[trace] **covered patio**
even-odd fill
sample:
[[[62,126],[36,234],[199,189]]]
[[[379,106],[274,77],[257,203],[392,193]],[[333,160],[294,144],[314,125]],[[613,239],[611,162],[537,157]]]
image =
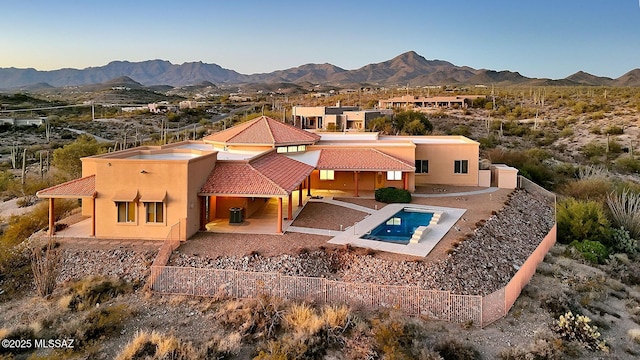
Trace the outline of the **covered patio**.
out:
[[[219,162],[208,177],[199,194],[201,198],[201,230],[233,232],[232,229],[241,228],[245,222],[252,224],[252,232],[262,229],[266,230],[270,225],[272,231],[275,222],[275,233],[283,233],[284,225],[288,226],[294,217],[294,202],[300,210],[305,199],[304,190],[310,193],[310,177],[313,167],[276,153],[270,153],[250,161],[231,161]],[[229,224],[230,208],[242,209],[242,222]],[[283,220],[288,220],[286,225]]]
[[[55,235],[55,199],[80,199],[90,201],[90,206],[91,212],[89,222],[88,233],[84,236],[95,236],[95,199],[96,195],[95,186],[95,175],[91,175],[83,178],[76,179],[48,188],[39,191],[35,194],[40,198],[49,199],[49,206],[48,235]]]

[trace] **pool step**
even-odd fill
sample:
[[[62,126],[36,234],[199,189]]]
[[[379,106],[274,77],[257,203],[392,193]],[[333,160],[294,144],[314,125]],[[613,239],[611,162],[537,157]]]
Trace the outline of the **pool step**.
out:
[[[424,239],[433,226],[439,223],[440,219],[444,216],[444,212],[440,211],[435,211],[428,225],[426,226],[420,226],[416,229],[411,238],[410,243],[418,244],[422,239]]]
[[[429,226],[432,226],[438,224],[441,218],[443,217],[444,213],[445,212],[439,211],[435,212],[434,212],[429,224]]]
[[[431,229],[427,227],[429,226],[419,226],[415,231],[413,234],[412,238],[410,239],[410,243],[419,243],[427,234],[430,230]]]

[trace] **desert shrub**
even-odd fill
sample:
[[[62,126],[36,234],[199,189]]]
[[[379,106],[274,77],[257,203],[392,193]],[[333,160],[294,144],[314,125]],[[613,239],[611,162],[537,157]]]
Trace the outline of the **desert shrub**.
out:
[[[64,324],[62,329],[59,335],[67,337],[74,338],[79,345],[84,346],[88,345],[92,342],[103,337],[107,337],[115,333],[120,330],[124,321],[133,314],[133,310],[126,304],[121,304],[113,306],[105,306],[92,309],[82,317],[69,323]]]
[[[282,319],[285,313],[285,304],[281,299],[265,295],[262,295],[257,298],[227,302],[224,306],[219,309],[217,313],[217,317],[222,324],[238,332],[244,336],[248,336],[254,339],[267,339],[272,338],[281,327],[282,323]]]
[[[608,258],[609,254],[607,247],[598,241],[585,240],[581,241],[574,240],[574,241],[570,243],[570,247],[574,248],[588,261],[594,264],[599,264],[603,263]]]
[[[624,133],[624,129],[623,128],[616,125],[609,125],[606,129],[605,127],[604,133],[611,135],[621,135]]]
[[[593,351],[601,350],[600,351],[608,352],[608,347],[605,341],[600,339],[601,334],[597,330],[597,326],[590,326],[591,319],[582,315],[575,316],[572,312],[568,312],[565,314],[560,316],[556,323],[552,326],[552,330],[565,340],[570,341],[576,341],[582,344],[587,349]]]
[[[411,194],[408,190],[400,189],[393,187],[387,187],[375,190],[375,200],[380,202],[389,203],[407,203],[411,202]]]
[[[290,330],[308,335],[316,335],[324,326],[324,321],[315,310],[315,309],[306,304],[293,304],[284,316],[284,322]]]
[[[62,253],[60,249],[54,247],[53,241],[49,241],[45,249],[44,250],[38,247],[31,250],[31,263],[34,280],[38,294],[43,297],[49,296],[53,291],[55,289],[57,277],[60,271],[60,266],[62,257]]]
[[[502,360],[561,360],[566,358],[566,356],[562,350],[562,340],[548,339],[536,339],[533,343],[526,348],[522,347],[511,347],[500,352],[499,357]]]
[[[109,278],[101,276],[91,276],[71,283],[64,296],[59,301],[60,306],[75,311],[80,311],[92,308],[96,306],[96,304],[103,303],[119,295],[132,291],[132,286],[122,279],[113,277]]]
[[[615,254],[607,264],[607,273],[612,277],[619,280],[624,284],[632,286],[640,285],[640,262],[633,261],[625,254]]]
[[[603,177],[590,177],[568,182],[558,187],[558,193],[579,200],[593,200],[603,204],[610,191],[610,181]]]
[[[450,338],[445,340],[441,341],[435,345],[434,350],[440,354],[444,360],[474,360],[479,358],[479,354],[471,345],[467,343],[463,343],[453,338]]]
[[[495,134],[491,134],[487,137],[482,137],[477,140],[480,144],[480,148],[483,149],[490,149],[494,148],[499,144],[499,140],[497,136]]]
[[[198,355],[198,358],[207,359],[225,359],[232,358],[239,354],[242,344],[242,337],[240,333],[237,332],[233,332],[229,334],[220,336],[215,336],[206,343],[203,346]]]
[[[566,244],[576,241],[580,242],[584,240],[601,241],[608,239],[609,235],[609,222],[605,214],[603,207],[600,203],[591,200],[585,201],[569,198],[559,203],[557,209],[558,242]]]
[[[640,173],[640,161],[634,157],[630,156],[624,156],[617,159],[614,164],[614,168],[619,172],[629,174],[636,174]]]
[[[609,207],[613,221],[617,226],[622,227],[627,230],[632,238],[640,238],[640,193],[633,192],[625,188],[621,192],[615,193],[610,193],[607,198],[607,203]]]
[[[174,336],[161,334],[154,331],[150,333],[142,331],[137,333],[133,339],[125,346],[115,358],[117,360],[134,360],[143,359],[147,360],[174,359],[181,359],[186,360],[199,358],[197,353],[190,343],[182,341]]]
[[[563,138],[572,136],[574,133],[573,129],[570,127],[566,127],[562,129],[559,134],[559,137]]]
[[[454,127],[451,130],[447,131],[448,135],[457,135],[464,136],[468,137],[471,136],[471,131],[468,125],[458,125]]]
[[[386,318],[384,319],[373,319],[372,324],[372,332],[378,352],[382,353],[385,358],[396,359],[412,359],[409,350],[412,340],[410,335],[406,330],[406,323],[398,319],[390,318]]]
[[[611,236],[609,244],[614,251],[619,252],[630,254],[634,254],[638,252],[638,241],[631,238],[630,233],[623,227],[619,228],[615,228],[611,230]]]
[[[606,152],[606,147],[605,145],[594,142],[590,142],[586,144],[585,144],[582,149],[582,154],[587,158],[591,158],[603,156]]]

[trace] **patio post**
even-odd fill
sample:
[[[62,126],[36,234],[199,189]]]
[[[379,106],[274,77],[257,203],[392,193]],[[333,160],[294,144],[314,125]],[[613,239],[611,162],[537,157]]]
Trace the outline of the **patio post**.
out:
[[[49,224],[48,235],[51,235],[50,236],[55,234],[55,211],[54,198],[49,198]]]
[[[288,220],[292,220],[292,194],[291,192],[288,196],[288,209],[287,207],[288,213],[287,218]]]
[[[403,178],[403,186],[404,190],[408,190],[408,174],[407,172],[403,172],[402,174]]]
[[[355,183],[355,197],[359,197],[358,189],[359,187],[359,173],[358,171],[354,171]]]
[[[92,209],[91,228],[91,232],[90,236],[93,237],[95,237],[96,224],[96,206],[95,199],[97,195],[97,194],[95,191],[91,199],[92,203]]]
[[[280,197],[278,197],[278,204],[277,208],[278,208],[277,228],[277,233],[282,233],[282,223],[283,211],[282,206],[283,208],[282,202],[282,198]]]
[[[302,192],[303,187],[302,183],[300,183],[298,191],[298,197],[299,195],[298,203],[298,207],[302,207],[303,203],[302,198],[303,197]]]
[[[206,230],[205,226],[207,221],[206,220],[206,205],[207,197],[198,196],[198,200],[199,198],[200,212],[200,224],[199,228],[201,232],[202,231]]]
[[[307,181],[307,196],[311,197],[311,175],[309,175]]]

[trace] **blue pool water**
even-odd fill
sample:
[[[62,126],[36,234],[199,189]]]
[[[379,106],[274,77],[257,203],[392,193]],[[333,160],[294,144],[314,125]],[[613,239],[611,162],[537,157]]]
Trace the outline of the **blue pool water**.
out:
[[[427,226],[434,214],[430,212],[414,211],[407,209],[403,209],[395,214],[363,236],[360,238],[403,244],[408,244],[415,230],[420,226]]]

